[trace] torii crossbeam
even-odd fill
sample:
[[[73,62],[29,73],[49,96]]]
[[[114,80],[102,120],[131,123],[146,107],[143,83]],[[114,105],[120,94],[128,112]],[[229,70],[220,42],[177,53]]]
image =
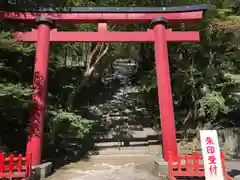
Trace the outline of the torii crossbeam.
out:
[[[17,12],[0,12],[0,17],[7,20],[20,21],[28,23],[37,22],[38,28],[34,29],[30,32],[16,32],[14,37],[18,40],[30,43],[36,43],[36,55],[34,71],[34,88],[38,90],[33,97],[36,104],[31,116],[29,131],[29,136],[27,144],[27,152],[32,153],[32,164],[37,165],[41,163],[41,150],[43,130],[43,126],[47,89],[47,75],[49,52],[49,46],[50,42],[57,42],[61,43],[68,42],[153,42],[155,47],[155,53],[158,93],[160,109],[161,124],[163,148],[163,155],[166,162],[168,159],[167,155],[169,151],[176,155],[178,151],[177,149],[175,123],[172,96],[168,55],[167,42],[195,42],[200,40],[199,32],[175,32],[167,28],[168,22],[178,22],[199,21],[203,16],[203,11],[209,8],[209,4],[196,5],[176,7],[143,7],[139,8],[115,7],[79,8],[77,7],[60,9],[62,8],[50,9],[44,8],[36,9],[20,10]],[[54,27],[54,22],[59,23],[93,23],[98,24],[98,32],[58,32]],[[141,23],[150,24],[150,28],[144,32],[109,32],[107,29],[107,23],[122,24],[126,24]]]
[[[98,28],[101,29],[97,32],[59,32],[54,29],[50,31],[50,42],[62,42],[60,43],[67,42],[154,42],[154,35],[153,31],[149,29],[147,32],[109,32],[105,29],[102,29]],[[170,29],[166,30],[166,40],[170,42],[181,42],[185,41],[188,42],[192,42],[199,41],[199,32],[174,32]],[[37,36],[38,32],[34,29],[30,32],[17,32],[15,35],[15,39],[22,41],[33,43],[33,42],[37,42],[38,37]],[[98,25],[107,25],[102,23]]]

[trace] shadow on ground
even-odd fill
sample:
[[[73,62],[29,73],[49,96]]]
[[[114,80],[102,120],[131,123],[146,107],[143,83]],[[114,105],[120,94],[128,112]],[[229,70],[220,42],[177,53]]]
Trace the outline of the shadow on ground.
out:
[[[92,137],[90,135],[84,139],[74,138],[58,137],[58,141],[57,139],[58,144],[52,145],[48,145],[44,151],[43,153],[43,157],[45,162],[52,162],[53,166],[53,171],[54,171],[70,163],[78,162],[78,161],[82,160],[87,161],[88,159],[88,155],[90,151],[95,151],[94,144]]]
[[[228,171],[228,175],[232,177],[239,176],[240,174],[240,170],[234,169],[230,169],[232,170]]]

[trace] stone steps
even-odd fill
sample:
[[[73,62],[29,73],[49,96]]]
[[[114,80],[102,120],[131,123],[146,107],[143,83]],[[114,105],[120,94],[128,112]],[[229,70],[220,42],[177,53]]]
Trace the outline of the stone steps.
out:
[[[124,146],[124,142],[119,142],[111,137],[107,137],[110,139],[107,139],[106,137],[100,140],[96,141],[95,145],[97,148],[97,156],[101,156],[101,158],[106,156],[110,156],[114,157],[117,156],[121,157],[134,155],[135,156],[157,155],[161,153],[161,148],[159,139],[159,135],[151,128],[143,128],[143,131],[135,131],[135,135],[133,139],[128,139],[129,144],[125,144]]]
[[[155,153],[159,152],[159,141],[159,134],[154,131],[151,127],[151,121],[148,114],[146,109],[143,105],[139,105],[138,99],[133,95],[139,92],[138,86],[134,86],[130,81],[137,69],[138,63],[131,59],[118,59],[113,63],[114,71],[113,76],[120,82],[118,88],[114,90],[108,99],[101,104],[96,105],[93,109],[96,108],[92,112],[99,115],[101,118],[96,125],[101,125],[102,132],[96,128],[95,132],[93,132],[94,136],[95,146],[99,149],[99,153],[103,155],[146,155],[152,152],[150,148],[157,149]],[[158,147],[156,148],[154,146]]]
[[[127,135],[121,134],[119,136],[119,131],[111,131],[106,134],[102,135],[101,134],[97,135],[97,132],[95,138],[95,142],[112,142],[120,140],[124,140],[124,139],[130,142],[138,142],[152,140],[159,140],[159,135],[151,128],[142,128],[142,130],[135,130],[128,132],[128,134]]]
[[[162,150],[160,145],[145,145],[143,146],[132,146],[114,147],[99,147],[98,145],[97,155],[110,155],[114,156],[135,155],[156,155],[160,154]],[[117,143],[113,143],[116,145],[117,145]]]
[[[98,153],[96,154],[103,156],[110,155],[115,156],[136,155],[140,156],[147,155],[156,155],[160,153],[161,153],[161,148],[159,139],[159,135],[151,128],[143,128],[143,131],[135,131],[135,135],[132,139],[128,139],[128,143],[127,145],[122,142],[118,142],[117,139],[113,139],[112,137],[108,137],[109,139],[106,138],[106,137],[97,141],[96,141],[95,145],[97,148]]]
[[[108,135],[104,135],[95,137],[95,142],[113,142],[124,138],[119,138],[117,135],[115,136],[111,134],[106,134]],[[143,134],[142,135],[138,135],[138,136],[133,135],[132,137],[127,137],[128,141],[135,142],[143,141],[147,141],[147,136]]]
[[[125,155],[136,154],[134,155],[139,154],[149,154],[149,150],[147,146],[145,147],[139,147],[136,149],[125,149],[127,148],[123,149],[124,148],[117,149],[119,148],[103,149],[98,151],[98,155]]]
[[[95,145],[100,148],[109,148],[113,147],[114,148],[119,146],[119,142],[115,142],[117,141],[113,142],[104,142],[96,143]],[[149,145],[148,141],[140,141],[136,142],[130,142],[128,147],[127,145],[126,148],[132,148],[142,146],[147,146]],[[122,148],[124,149],[125,147],[123,146]]]
[[[158,145],[160,144],[159,140],[151,140],[147,141],[135,141],[129,142],[129,145],[127,146],[120,146],[124,149],[125,148],[131,149],[132,147],[133,149],[139,147],[145,146]],[[103,142],[95,143],[96,147],[101,148],[112,148],[119,147],[119,145],[120,143],[116,141],[112,142]]]

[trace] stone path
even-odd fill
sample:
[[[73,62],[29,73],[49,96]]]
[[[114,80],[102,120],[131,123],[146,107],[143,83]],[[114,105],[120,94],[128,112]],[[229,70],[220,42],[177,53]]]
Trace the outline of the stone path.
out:
[[[106,159],[103,164],[100,159],[93,160],[87,161],[83,161],[65,166],[65,167],[58,171],[47,179],[48,180],[105,180],[159,180],[160,178],[155,175],[153,171],[153,164],[154,156],[140,156],[138,157],[121,157],[114,160],[110,159]],[[133,161],[130,163],[128,162]]]
[[[159,178],[155,176],[148,170],[137,169],[135,164],[128,164],[121,166],[114,166],[107,164],[97,164],[91,167],[93,168],[88,170],[73,169],[65,170],[65,172],[58,177],[56,179],[56,176],[48,179],[55,180],[53,179],[70,180],[100,180],[98,179],[105,180],[125,180],[123,179],[132,180],[147,180],[145,179],[152,180],[159,180]]]
[[[73,163],[65,166],[56,172],[51,176],[46,179],[49,180],[107,180],[158,180],[165,179],[162,177],[158,177],[154,171],[153,161],[156,160],[156,156],[148,155],[138,155],[134,156],[117,156],[113,158],[112,157],[102,156],[102,158],[95,158],[88,160],[83,160],[76,163]],[[227,170],[234,179],[235,180],[240,179],[240,161],[226,161]]]
[[[228,160],[224,163],[226,163],[227,170],[230,176],[235,178],[233,179],[235,180],[240,180],[240,160],[234,160],[230,161]]]

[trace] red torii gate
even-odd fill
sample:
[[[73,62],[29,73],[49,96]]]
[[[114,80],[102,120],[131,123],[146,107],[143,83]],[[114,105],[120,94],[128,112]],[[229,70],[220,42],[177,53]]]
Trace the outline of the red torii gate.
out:
[[[130,8],[126,7],[90,7],[86,8],[80,7],[64,8],[59,12],[54,9],[48,8],[14,12],[0,12],[0,17],[4,19],[22,21],[28,23],[37,22],[37,29],[34,29],[30,32],[16,32],[15,39],[26,42],[32,43],[36,43],[36,54],[34,72],[34,78],[33,82],[34,88],[38,90],[33,99],[36,103],[34,110],[32,111],[29,129],[29,135],[27,145],[27,153],[32,153],[32,165],[39,165],[41,162],[41,151],[43,131],[43,127],[45,108],[47,89],[47,76],[49,53],[49,46],[50,42],[154,42],[155,50],[156,67],[158,91],[160,110],[164,160],[169,160],[167,155],[170,150],[173,154],[177,155],[177,151],[176,134],[170,77],[167,42],[195,42],[200,40],[199,32],[175,32],[167,28],[168,21],[177,22],[199,21],[203,16],[203,11],[209,8],[208,4],[174,7],[134,7]],[[98,32],[58,32],[54,27],[54,22],[61,23],[67,22],[74,23],[91,23],[98,24]],[[108,32],[106,23],[121,24],[151,23],[150,29],[145,32]]]

